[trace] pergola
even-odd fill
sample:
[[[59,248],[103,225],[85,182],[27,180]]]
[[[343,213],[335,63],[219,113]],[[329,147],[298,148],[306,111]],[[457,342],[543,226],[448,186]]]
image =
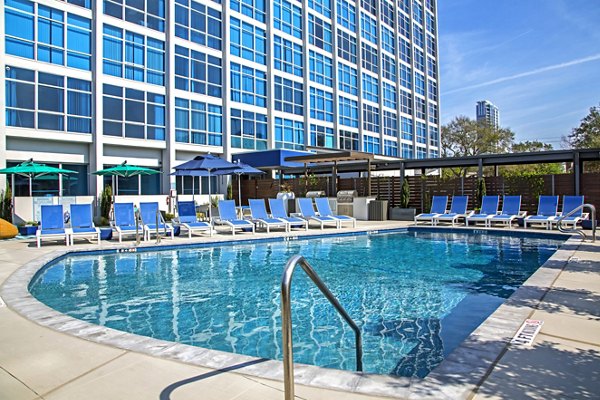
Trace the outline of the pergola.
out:
[[[304,168],[299,167],[281,168],[285,174],[306,174],[308,163],[316,164],[310,167],[312,172],[321,174],[330,173],[335,176],[340,172],[368,172],[369,181],[371,171],[399,171],[403,180],[406,169],[421,170],[423,174],[426,169],[450,168],[455,167],[478,167],[478,176],[482,178],[484,165],[496,167],[504,165],[532,164],[549,163],[558,163],[565,162],[573,164],[575,194],[580,195],[581,174],[583,170],[583,163],[587,161],[600,161],[600,148],[582,149],[556,150],[538,152],[495,154],[486,154],[474,156],[445,158],[412,159],[392,160],[376,160],[373,154],[349,151],[340,151],[304,156],[286,158],[287,161],[304,162]]]

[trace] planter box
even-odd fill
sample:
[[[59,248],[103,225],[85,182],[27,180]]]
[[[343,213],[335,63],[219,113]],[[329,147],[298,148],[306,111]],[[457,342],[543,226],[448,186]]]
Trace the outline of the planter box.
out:
[[[582,220],[581,222],[583,230],[584,229],[592,229],[592,220],[586,219],[588,220]],[[597,222],[596,225],[597,226],[598,226]]]
[[[38,226],[19,226],[18,229],[21,236],[31,236],[35,235],[38,228]]]
[[[389,209],[389,220],[410,221],[414,221],[416,213],[416,208],[405,208],[393,207]]]
[[[100,227],[100,239],[103,240],[111,240],[112,238],[113,233],[112,228],[108,227]]]

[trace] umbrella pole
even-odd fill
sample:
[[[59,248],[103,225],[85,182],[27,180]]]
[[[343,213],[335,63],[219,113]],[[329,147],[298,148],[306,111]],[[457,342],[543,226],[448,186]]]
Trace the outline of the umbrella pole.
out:
[[[12,174],[11,177],[11,203],[11,216],[13,225],[15,222],[15,174]]]
[[[138,196],[141,196],[141,175],[142,174],[138,175]]]
[[[29,179],[29,197],[32,197],[32,177],[30,174]]]
[[[236,174],[238,177],[238,193],[239,203],[238,203],[240,207],[242,206],[241,193],[241,174]]]
[[[195,203],[195,178],[196,177],[192,176],[192,198]],[[183,175],[182,177],[182,182],[183,180]]]
[[[211,186],[211,180],[210,169],[208,169],[208,185],[209,203],[208,207],[209,213],[209,222],[212,226],[212,205]]]

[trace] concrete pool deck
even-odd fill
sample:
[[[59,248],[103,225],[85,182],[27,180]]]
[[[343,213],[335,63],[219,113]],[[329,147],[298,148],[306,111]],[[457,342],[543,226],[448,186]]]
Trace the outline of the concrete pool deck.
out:
[[[391,387],[388,379],[380,379],[385,390],[374,391],[398,398],[474,398],[478,399],[521,398],[595,398],[600,391],[600,258],[600,243],[583,243],[578,239],[570,239],[567,243],[461,346],[423,381],[404,379],[406,383]],[[15,399],[206,399],[281,399],[283,395],[283,382],[244,374],[253,368],[252,361],[244,365],[234,362],[221,369],[208,368],[119,348],[66,334],[31,321],[15,311],[18,302],[8,300],[6,284],[1,292],[7,305],[0,305],[0,398]],[[37,250],[33,240],[0,241],[0,283],[4,283],[13,273],[31,262],[65,250],[64,246],[49,244]],[[375,399],[379,397],[296,384],[296,397],[304,399]],[[533,346],[507,345],[508,341],[525,318],[545,320]],[[394,221],[367,221],[358,223],[357,230],[403,227],[408,224]],[[231,235],[217,235],[212,238],[192,239],[192,242],[226,240],[232,239]],[[254,236],[247,234],[236,235],[235,239],[272,237],[275,233],[268,235],[260,233]],[[177,238],[174,242],[164,239],[162,245],[191,243],[187,239]],[[69,250],[98,249],[95,245],[77,244]],[[311,229],[308,234],[321,234],[319,230]],[[121,247],[130,248],[133,244],[129,241]],[[357,378],[353,386],[360,386],[361,379]],[[337,233],[332,229],[325,229],[324,233]],[[325,373],[320,379],[330,379]],[[299,237],[304,232],[293,232]]]

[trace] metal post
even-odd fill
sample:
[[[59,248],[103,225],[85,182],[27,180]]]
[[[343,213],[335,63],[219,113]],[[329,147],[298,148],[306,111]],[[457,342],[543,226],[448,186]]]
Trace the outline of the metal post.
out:
[[[367,196],[371,196],[371,161],[370,158],[367,162]]]
[[[580,155],[578,151],[574,151],[574,160],[573,164],[574,168],[574,183],[575,195],[580,195],[580,176],[581,170]]]
[[[160,212],[159,208],[158,210],[157,208],[156,217],[156,244],[160,244],[161,242],[161,237],[159,231]],[[166,226],[165,229],[166,231]]]

